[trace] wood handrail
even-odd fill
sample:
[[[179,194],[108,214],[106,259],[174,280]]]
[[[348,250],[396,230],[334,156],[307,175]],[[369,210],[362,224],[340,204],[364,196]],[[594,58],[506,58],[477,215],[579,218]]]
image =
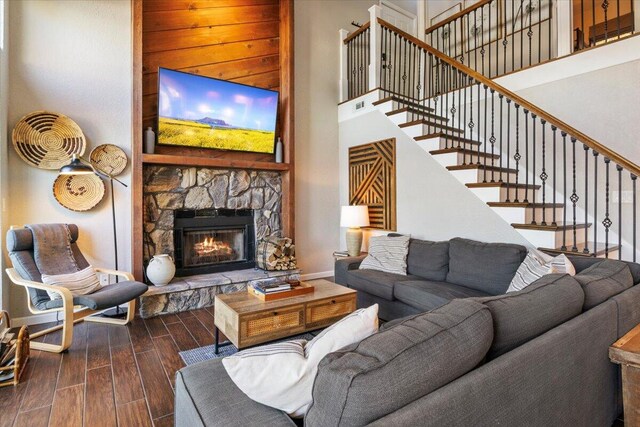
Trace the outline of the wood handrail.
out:
[[[346,44],[353,39],[370,27],[370,22],[366,22],[366,23],[362,25],[362,26],[352,33],[347,36],[344,40],[344,44]]]
[[[480,83],[510,99],[514,102],[537,116],[551,125],[566,133],[605,157],[627,170],[635,176],[640,176],[640,166],[629,160],[602,144],[538,107],[521,97],[470,68],[465,65],[446,55],[417,38],[412,36],[380,18],[378,18],[378,23],[382,26],[396,33],[410,42],[430,53],[441,60],[456,68]]]
[[[483,0],[470,6],[438,23],[430,27],[425,30],[425,34],[428,34],[441,27],[479,8],[480,8],[494,0]]]

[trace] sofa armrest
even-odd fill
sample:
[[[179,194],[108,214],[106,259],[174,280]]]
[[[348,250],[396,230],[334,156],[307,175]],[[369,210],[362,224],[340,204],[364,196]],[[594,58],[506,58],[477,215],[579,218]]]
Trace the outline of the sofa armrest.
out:
[[[347,279],[346,275],[349,270],[354,270],[359,268],[359,266],[366,256],[367,255],[363,255],[355,257],[348,257],[336,260],[334,268],[334,279],[336,283],[347,286]]]

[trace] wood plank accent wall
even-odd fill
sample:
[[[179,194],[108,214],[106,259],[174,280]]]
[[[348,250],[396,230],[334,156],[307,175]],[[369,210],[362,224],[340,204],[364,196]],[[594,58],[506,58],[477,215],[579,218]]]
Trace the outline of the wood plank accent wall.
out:
[[[133,138],[132,158],[133,162],[133,246],[134,274],[139,280],[142,276],[142,234],[142,172],[144,161],[142,153],[142,130],[149,126],[156,128],[157,112],[157,76],[158,66],[280,91],[279,117],[276,132],[285,143],[284,161],[288,165],[283,172],[283,231],[290,237],[294,237],[294,192],[293,171],[294,157],[293,108],[293,0],[133,0],[134,57]],[[270,154],[223,151],[157,145],[156,154],[174,156],[208,159],[215,158],[217,164],[228,162],[228,167],[255,162],[274,162],[274,156]]]
[[[396,218],[396,162],[395,137],[349,148],[349,204],[354,205],[367,205],[369,209],[370,228],[394,231],[397,229]]]

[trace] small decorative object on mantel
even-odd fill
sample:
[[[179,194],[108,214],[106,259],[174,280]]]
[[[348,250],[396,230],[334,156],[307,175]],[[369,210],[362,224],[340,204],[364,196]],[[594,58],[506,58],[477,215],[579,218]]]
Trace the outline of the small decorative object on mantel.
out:
[[[81,129],[73,120],[62,114],[44,111],[37,111],[26,115],[15,126],[12,133],[13,146],[21,159],[31,166],[43,169],[56,170],[69,163],[73,154],[81,155],[85,152],[86,141]]]
[[[284,159],[283,158],[283,149],[284,151],[283,143],[280,137],[278,137],[275,147],[275,162],[278,163],[283,163]]]
[[[98,204],[103,198],[105,194],[105,186],[100,177],[93,173],[88,174],[70,175],[59,175],[54,182],[53,187],[54,196],[58,203],[69,210],[81,212],[90,210]]]
[[[171,256],[167,254],[161,254],[153,256],[149,263],[146,271],[147,277],[155,286],[165,286],[173,279],[176,270],[174,262]]]
[[[295,246],[292,239],[286,237],[282,238],[273,237],[269,237],[260,240],[258,243],[256,261],[258,268],[269,271],[278,270],[291,270],[297,268],[295,252]]]
[[[0,311],[0,387],[18,384],[25,367],[30,356],[29,335],[27,325],[11,328],[9,314],[5,311]]]
[[[152,128],[153,127],[149,127],[145,130],[144,135],[144,152],[148,154],[154,154],[155,150],[155,145],[156,137],[155,133]]]

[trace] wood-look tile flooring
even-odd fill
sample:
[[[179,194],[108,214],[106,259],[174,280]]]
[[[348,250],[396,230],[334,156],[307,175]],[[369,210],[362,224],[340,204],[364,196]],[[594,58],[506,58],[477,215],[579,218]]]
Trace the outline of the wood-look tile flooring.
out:
[[[68,352],[61,354],[33,351],[22,381],[18,386],[0,388],[0,426],[63,426],[67,427],[80,426],[173,426],[175,372],[184,366],[178,352],[213,343],[213,308],[209,308],[145,319],[136,318],[130,325],[120,326],[83,322],[74,327],[73,343]],[[60,342],[59,331],[40,338],[47,342]],[[31,330],[49,326],[42,325]]]

